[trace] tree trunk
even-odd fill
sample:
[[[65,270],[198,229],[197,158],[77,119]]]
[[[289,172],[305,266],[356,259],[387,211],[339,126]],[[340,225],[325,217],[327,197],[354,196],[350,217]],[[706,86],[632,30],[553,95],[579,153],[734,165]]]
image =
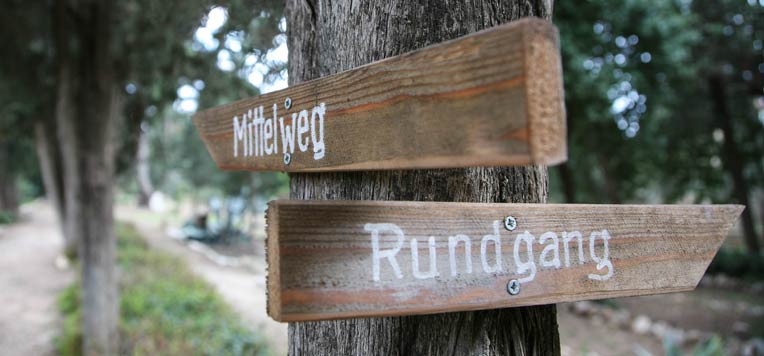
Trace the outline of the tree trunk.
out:
[[[112,20],[111,2],[72,2],[58,1],[55,6],[57,59],[58,63],[56,121],[63,160],[65,196],[65,213],[70,236],[78,239],[78,255],[82,272],[82,315],[83,349],[86,355],[116,355],[118,348],[118,319],[119,305],[115,263],[116,241],[113,229],[113,211],[114,152],[112,130],[121,108],[114,76],[113,60],[110,49]]]
[[[0,142],[0,213],[7,212],[15,215],[18,214],[19,201],[18,196],[18,187],[16,181],[17,176],[16,171],[12,167],[11,159],[14,159],[9,151],[11,145],[4,142]]]
[[[618,181],[613,176],[611,172],[609,153],[604,153],[599,155],[599,159],[601,170],[602,168],[604,191],[606,200],[608,204],[621,204],[620,191],[618,187]]]
[[[143,129],[139,129],[138,145],[136,155],[137,156],[136,169],[139,191],[138,205],[144,207],[148,206],[150,197],[153,192],[153,186],[151,182],[150,172],[149,155],[150,154],[149,139],[148,133],[143,131]]]
[[[761,232],[762,235],[761,240],[764,241],[764,199],[763,197],[761,201],[760,199],[760,221],[759,219],[760,225],[759,224]]]
[[[288,0],[286,9],[289,52],[289,79],[292,84],[324,76],[457,37],[526,16],[535,16],[551,19],[551,1],[489,0],[470,2],[440,1],[422,2],[401,0],[379,0],[363,2],[335,2]],[[289,354],[294,355],[334,355],[481,354],[554,355],[560,353],[555,305],[534,307],[416,316],[352,319],[335,321],[289,323]],[[290,198],[297,199],[411,200],[422,201],[494,202],[545,202],[547,197],[547,173],[545,167],[530,167],[423,170],[298,174],[290,174]]]
[[[749,202],[749,187],[743,175],[743,163],[740,156],[733,127],[732,118],[727,105],[726,90],[723,78],[719,75],[714,75],[709,78],[709,86],[717,122],[724,134],[723,151],[723,166],[732,179],[734,194],[738,203],[748,207],[742,211],[742,221],[745,241],[748,251],[755,254],[760,253],[760,247],[755,230],[753,218]]]
[[[76,257],[77,249],[77,240],[71,236],[67,235],[69,228],[65,225],[69,222],[65,218],[65,205],[63,167],[63,158],[60,149],[55,119],[52,115],[46,116],[36,121],[34,126],[36,150],[47,198],[53,207],[55,211],[64,240],[64,252],[66,256],[72,259]]]
[[[571,172],[569,164],[566,162],[558,165],[558,170],[560,177],[561,182],[566,203],[576,203],[575,179],[572,172]]]

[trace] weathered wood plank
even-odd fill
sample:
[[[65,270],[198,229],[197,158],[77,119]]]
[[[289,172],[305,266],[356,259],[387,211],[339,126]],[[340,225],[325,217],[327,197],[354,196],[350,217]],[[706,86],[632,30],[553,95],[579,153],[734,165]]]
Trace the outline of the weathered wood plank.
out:
[[[268,314],[277,321],[302,321],[357,317],[420,314],[546,304],[579,300],[673,292],[694,289],[743,207],[738,205],[592,205],[512,204],[352,201],[302,201],[278,200],[270,203],[267,218],[268,244]],[[519,295],[508,295],[507,284],[512,279],[518,280],[521,286]],[[513,216],[517,222],[516,230],[508,231],[503,221],[506,216]]]
[[[222,170],[301,171],[358,170],[491,166],[560,163],[566,159],[566,135],[561,68],[557,32],[553,25],[538,19],[525,19],[326,77],[296,85],[286,89],[203,111],[194,116],[194,122],[212,157]],[[289,153],[290,164],[285,164],[285,153]],[[291,108],[286,108],[286,98],[291,99]]]

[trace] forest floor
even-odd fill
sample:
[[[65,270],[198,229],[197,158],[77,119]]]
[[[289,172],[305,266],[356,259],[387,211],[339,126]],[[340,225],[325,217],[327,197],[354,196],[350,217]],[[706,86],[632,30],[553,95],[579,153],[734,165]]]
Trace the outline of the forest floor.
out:
[[[37,201],[23,206],[18,221],[10,225],[0,226],[0,285],[0,354],[11,355],[54,355],[54,340],[60,329],[60,317],[57,306],[57,298],[60,292],[71,283],[74,277],[74,269],[56,268],[56,261],[62,249],[63,241],[52,209],[45,202]]]

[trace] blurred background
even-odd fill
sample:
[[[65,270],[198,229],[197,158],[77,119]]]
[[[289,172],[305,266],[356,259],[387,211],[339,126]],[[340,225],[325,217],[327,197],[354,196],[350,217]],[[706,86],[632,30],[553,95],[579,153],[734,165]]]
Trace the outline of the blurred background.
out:
[[[17,0],[6,0],[0,13],[0,33],[4,37],[0,62],[0,270],[0,355],[47,354],[78,355],[82,353],[82,284],[100,286],[77,276],[79,242],[71,237],[90,228],[116,231],[120,354],[286,354],[286,325],[273,322],[265,315],[264,211],[267,201],[288,195],[288,176],[280,173],[223,172],[216,168],[189,119],[196,111],[287,87],[286,23],[282,1],[126,1],[111,5],[109,18],[90,8]],[[748,206],[695,292],[558,305],[563,355],[764,354],[764,0],[668,1],[646,0],[556,2],[553,20],[560,30],[569,132],[569,161],[550,169],[550,203],[738,203]],[[71,222],[72,211],[85,211],[84,220]],[[114,226],[103,216],[114,206]]]

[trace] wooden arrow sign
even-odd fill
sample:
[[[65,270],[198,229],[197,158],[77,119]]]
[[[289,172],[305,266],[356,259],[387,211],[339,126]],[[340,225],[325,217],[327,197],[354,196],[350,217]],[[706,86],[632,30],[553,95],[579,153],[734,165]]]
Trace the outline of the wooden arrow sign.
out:
[[[299,201],[279,200],[270,203],[267,216],[268,314],[277,321],[292,321],[434,313],[558,303],[569,301],[673,292],[694,289],[743,207],[738,205],[710,205],[688,206],[664,205],[578,205],[445,203],[361,201]]]
[[[560,56],[556,29],[545,20],[524,19],[344,72],[296,85],[286,89],[203,111],[195,115],[194,122],[212,157],[220,168],[225,170],[308,171],[436,168],[560,163],[566,159],[566,133]]]

